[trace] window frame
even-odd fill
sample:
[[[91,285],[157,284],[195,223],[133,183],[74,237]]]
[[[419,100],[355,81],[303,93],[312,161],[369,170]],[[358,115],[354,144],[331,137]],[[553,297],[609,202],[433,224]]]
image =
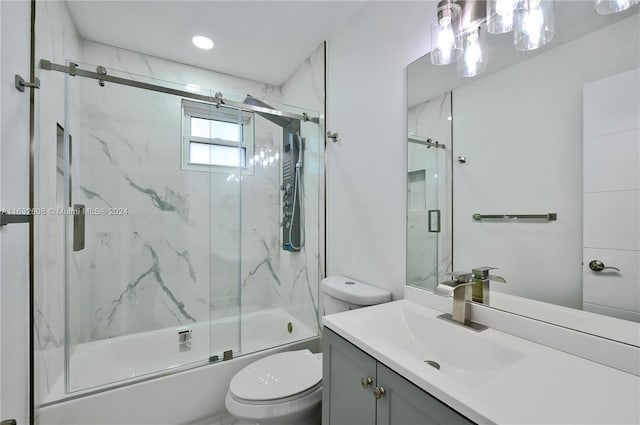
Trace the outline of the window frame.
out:
[[[252,112],[240,110],[221,105],[217,106],[209,103],[182,99],[181,165],[183,170],[227,173],[240,168],[243,174],[253,174],[253,166],[249,160],[254,154],[254,116]],[[239,148],[244,149],[245,166],[231,166],[216,164],[206,164],[190,162],[190,148],[192,142],[210,145]],[[191,117],[242,125],[242,141],[240,142],[216,138],[195,137],[191,135]]]

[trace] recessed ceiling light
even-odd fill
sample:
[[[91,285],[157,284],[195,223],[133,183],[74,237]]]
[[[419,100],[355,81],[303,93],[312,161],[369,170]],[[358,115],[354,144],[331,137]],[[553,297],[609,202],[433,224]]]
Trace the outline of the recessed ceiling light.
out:
[[[214,42],[210,39],[207,37],[201,35],[197,35],[192,37],[192,43],[197,47],[201,49],[208,50],[213,48],[214,46]]]
[[[186,86],[185,84],[185,89],[192,92],[200,92],[201,88],[197,85],[193,84],[187,84]]]

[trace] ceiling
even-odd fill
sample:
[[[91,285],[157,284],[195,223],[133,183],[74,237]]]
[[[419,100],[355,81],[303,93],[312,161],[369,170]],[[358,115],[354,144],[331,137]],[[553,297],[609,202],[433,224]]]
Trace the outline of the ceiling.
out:
[[[365,2],[362,1],[66,1],[67,6],[80,36],[84,39],[114,46],[186,64],[275,85],[281,85],[311,54],[322,42],[341,29]],[[191,42],[192,35],[204,35],[215,41],[215,48],[207,51],[196,48]]]
[[[555,1],[555,25],[556,33],[552,41],[542,48],[533,51],[525,52],[516,51],[513,47],[513,33],[498,35],[489,34],[487,41],[488,66],[486,71],[477,78],[465,78],[457,76],[455,65],[441,66],[432,65],[429,53],[408,66],[408,106],[412,107],[469,83],[479,78],[483,78],[505,68],[528,59],[601,28],[640,12],[640,7],[634,7],[626,12],[603,16],[595,13],[593,0]]]

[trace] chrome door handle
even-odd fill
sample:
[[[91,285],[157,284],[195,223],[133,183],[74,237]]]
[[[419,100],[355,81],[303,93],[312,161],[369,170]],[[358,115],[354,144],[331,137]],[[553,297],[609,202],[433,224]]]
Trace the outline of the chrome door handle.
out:
[[[360,382],[363,389],[367,389],[368,387],[368,386],[372,384],[372,378],[368,377],[366,377],[368,378],[362,377]]]
[[[598,260],[593,260],[589,262],[589,268],[593,271],[600,272],[607,269],[611,269],[620,272],[620,269],[616,267],[606,266],[605,265],[602,261]]]
[[[373,390],[374,397],[378,400],[385,394],[385,390],[383,386],[379,386],[381,387],[375,387]]]

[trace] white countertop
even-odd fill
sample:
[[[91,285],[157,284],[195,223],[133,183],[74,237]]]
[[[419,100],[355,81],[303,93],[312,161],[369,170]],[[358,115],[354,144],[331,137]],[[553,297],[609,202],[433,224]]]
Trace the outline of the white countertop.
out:
[[[438,353],[438,347],[429,348],[422,336],[411,330],[407,315],[417,317],[425,316],[425,323],[439,316],[440,312],[407,300],[393,302],[323,317],[324,325],[413,383],[475,422],[509,424],[523,423],[536,424],[640,424],[640,377],[627,373],[492,329],[478,333],[455,324],[442,321],[446,326],[451,326],[451,337],[464,342],[455,347],[455,353]],[[474,343],[507,348],[508,352],[517,353],[507,366],[497,368],[481,364],[474,355]],[[447,372],[433,368],[424,362],[427,358],[446,363],[448,356],[460,358],[471,366],[468,371],[449,367]],[[443,336],[434,336],[434,345]],[[463,332],[470,332],[468,341]]]

